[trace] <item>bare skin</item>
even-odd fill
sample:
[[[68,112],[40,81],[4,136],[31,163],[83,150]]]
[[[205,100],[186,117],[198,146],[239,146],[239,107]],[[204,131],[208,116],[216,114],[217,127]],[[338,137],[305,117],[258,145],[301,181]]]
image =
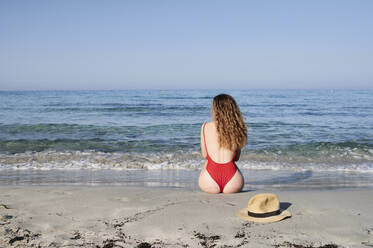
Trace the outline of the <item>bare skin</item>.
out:
[[[209,155],[212,159],[214,161],[218,163],[226,163],[232,160],[232,159],[236,151],[231,151],[227,149],[219,147],[218,140],[218,134],[216,130],[216,126],[214,121],[206,123],[205,130],[206,145]],[[206,161],[201,171],[199,178],[199,186],[201,190],[207,193],[216,194],[221,192],[218,185],[209,174],[206,169],[207,161]],[[223,193],[236,193],[241,191],[244,185],[244,180],[242,175],[238,168],[235,174],[227,184],[224,188]],[[201,148],[202,156],[207,159],[207,153],[204,144],[203,129],[202,125],[201,132]],[[237,150],[236,157],[235,155],[234,161],[238,161],[240,156],[240,150]]]

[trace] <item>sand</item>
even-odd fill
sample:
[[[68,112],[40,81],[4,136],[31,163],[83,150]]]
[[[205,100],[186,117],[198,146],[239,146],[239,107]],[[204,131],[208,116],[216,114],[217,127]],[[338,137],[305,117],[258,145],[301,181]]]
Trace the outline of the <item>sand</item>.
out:
[[[293,216],[280,222],[267,224],[261,224],[243,221],[235,217],[235,211],[246,206],[250,197],[258,193],[269,192],[264,190],[250,191],[229,195],[210,195],[197,191],[189,191],[182,189],[143,188],[111,186],[0,186],[0,247],[157,247],[326,247],[373,247],[373,189],[355,189],[312,191],[271,191],[279,196],[283,207],[287,208]]]

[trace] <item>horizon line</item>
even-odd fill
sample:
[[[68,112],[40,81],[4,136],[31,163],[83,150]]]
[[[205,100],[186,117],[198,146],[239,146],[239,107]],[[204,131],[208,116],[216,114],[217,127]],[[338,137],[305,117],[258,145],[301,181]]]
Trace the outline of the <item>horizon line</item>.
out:
[[[241,90],[372,90],[373,87],[344,87],[332,88],[334,87],[326,88],[319,87],[311,88],[297,88],[293,87],[285,88],[277,88],[272,88],[137,88],[139,89],[134,88],[130,88],[126,89],[122,88],[102,89],[0,89],[1,92],[30,91],[87,91],[195,91],[200,90],[204,91],[211,90],[230,90],[234,91]]]

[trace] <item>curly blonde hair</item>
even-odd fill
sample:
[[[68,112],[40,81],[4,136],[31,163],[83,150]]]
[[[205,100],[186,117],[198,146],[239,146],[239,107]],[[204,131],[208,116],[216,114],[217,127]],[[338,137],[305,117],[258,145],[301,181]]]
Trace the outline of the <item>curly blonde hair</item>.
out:
[[[243,116],[238,106],[232,96],[225,94],[220,94],[215,96],[212,102],[212,115],[216,123],[216,127],[218,135],[218,142],[221,147],[234,151],[238,149],[242,149],[246,145],[247,141],[247,128],[244,122]]]

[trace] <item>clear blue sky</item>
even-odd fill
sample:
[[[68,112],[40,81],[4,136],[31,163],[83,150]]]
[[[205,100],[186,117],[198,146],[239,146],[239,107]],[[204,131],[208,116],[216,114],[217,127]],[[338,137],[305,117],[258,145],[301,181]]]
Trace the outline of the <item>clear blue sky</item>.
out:
[[[373,0],[350,0],[274,1],[159,1],[155,0],[111,1],[48,0],[38,1],[0,0],[0,90],[17,89],[117,89],[152,88],[168,89],[183,88],[373,88]]]

